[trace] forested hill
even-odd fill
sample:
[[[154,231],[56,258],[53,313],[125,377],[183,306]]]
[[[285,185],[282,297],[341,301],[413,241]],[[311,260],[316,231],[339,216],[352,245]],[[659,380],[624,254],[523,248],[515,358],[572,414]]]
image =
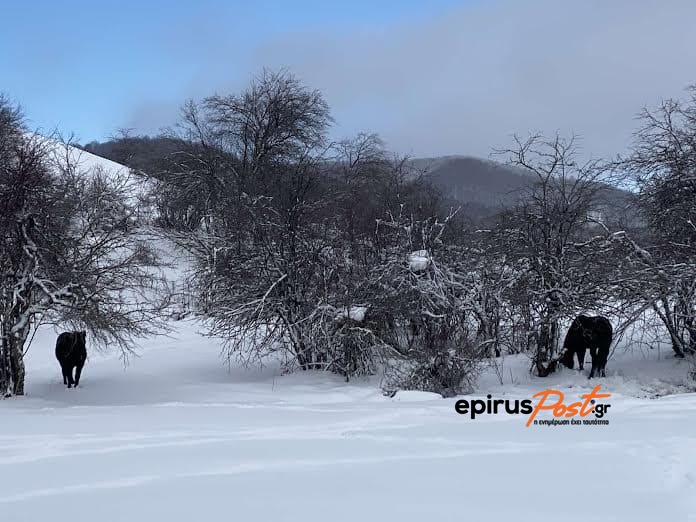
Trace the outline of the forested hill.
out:
[[[447,201],[465,206],[468,216],[478,218],[489,216],[515,203],[523,190],[533,182],[534,178],[524,170],[495,161],[468,156],[444,156],[432,158],[418,158],[411,160],[412,166],[418,171],[425,173],[441,191]],[[163,158],[182,149],[179,140],[167,137],[130,137],[102,142],[91,142],[82,147],[89,152],[144,172],[156,173],[161,166]],[[607,207],[618,208],[625,206],[627,194],[619,190],[609,190],[604,196]]]
[[[467,206],[474,214],[487,214],[512,203],[519,194],[519,190],[532,179],[523,171],[495,162],[472,157],[449,156],[437,158],[421,158],[412,160],[413,166],[420,171],[425,172],[447,197]],[[180,143],[176,139],[161,137],[130,137],[114,140],[88,143],[83,148],[89,152],[145,172],[156,172],[163,158],[180,149]]]
[[[86,151],[138,170],[145,172],[157,172],[163,158],[182,149],[178,139],[159,137],[138,136],[121,138],[103,142],[93,141],[82,147]]]

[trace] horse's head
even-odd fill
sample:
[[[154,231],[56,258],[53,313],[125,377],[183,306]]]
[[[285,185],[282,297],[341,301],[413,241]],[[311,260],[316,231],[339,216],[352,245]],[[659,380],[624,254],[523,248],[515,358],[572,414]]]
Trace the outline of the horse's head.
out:
[[[561,355],[559,359],[560,362],[569,369],[573,369],[574,365],[574,351],[570,349],[566,349]]]

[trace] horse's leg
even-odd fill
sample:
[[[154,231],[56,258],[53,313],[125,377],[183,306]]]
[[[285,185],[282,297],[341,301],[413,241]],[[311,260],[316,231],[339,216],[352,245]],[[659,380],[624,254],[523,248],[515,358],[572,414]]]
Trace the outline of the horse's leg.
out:
[[[73,368],[75,367],[70,366],[67,370],[68,388],[74,387],[75,383],[75,382],[73,378]]]
[[[75,386],[76,388],[79,384],[81,373],[83,366],[84,363],[80,362],[76,367],[75,372]]]
[[[576,355],[578,360],[579,369],[581,372],[584,368],[584,363],[586,352],[586,348],[587,347],[583,346],[576,351]]]
[[[590,379],[594,377],[595,373],[598,368],[597,348],[594,345],[590,347],[590,352],[592,363],[592,367],[589,376]]]
[[[601,377],[606,377],[606,373],[605,369],[608,357],[609,349],[609,345],[603,346],[599,348],[598,355],[598,367]]]

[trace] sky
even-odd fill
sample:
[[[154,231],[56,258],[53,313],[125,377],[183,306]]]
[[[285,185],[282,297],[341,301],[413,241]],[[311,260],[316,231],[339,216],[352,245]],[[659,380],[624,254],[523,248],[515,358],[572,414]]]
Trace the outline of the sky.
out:
[[[377,132],[394,152],[416,156],[465,155],[488,157],[493,149],[510,145],[512,134],[576,134],[585,155],[605,158],[625,151],[638,124],[635,116],[643,106],[655,106],[662,98],[685,97],[685,87],[696,82],[696,1],[687,0],[374,0],[221,1],[1,0],[0,5],[0,90],[22,106],[32,127],[71,133],[82,143],[110,138],[124,128],[135,134],[153,134],[176,123],[180,107],[187,99],[238,92],[264,68],[289,70],[310,87],[322,90],[336,121],[331,133],[337,140],[361,132]]]

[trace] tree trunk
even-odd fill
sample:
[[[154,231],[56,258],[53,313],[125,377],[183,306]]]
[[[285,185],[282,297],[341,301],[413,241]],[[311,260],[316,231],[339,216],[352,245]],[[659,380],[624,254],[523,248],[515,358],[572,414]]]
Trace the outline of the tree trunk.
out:
[[[537,351],[535,355],[535,363],[539,376],[544,377],[555,371],[557,361],[552,357],[557,350],[558,324],[558,320],[554,318],[551,314],[547,314],[542,320],[539,333],[537,347]],[[545,365],[547,362],[550,364]]]
[[[689,334],[689,338],[688,349],[689,353],[694,354],[696,353],[696,321],[693,317],[689,317],[688,321],[686,323],[686,328]]]
[[[654,310],[662,321],[670,336],[672,347],[676,357],[683,358],[685,355],[685,345],[684,341],[680,336],[676,317],[670,307],[669,301],[666,297],[662,297],[660,300],[662,307],[658,306],[658,304],[653,304],[653,308]]]
[[[10,336],[10,351],[11,373],[13,388],[12,393],[15,395],[20,396],[24,395],[25,371],[25,366],[23,356],[24,339],[16,336]]]
[[[10,396],[13,389],[11,371],[12,366],[11,363],[9,346],[8,345],[7,340],[4,336],[1,338],[0,353],[0,396],[5,397]]]
[[[696,353],[696,312],[694,308],[693,299],[689,292],[685,295],[680,295],[679,303],[680,307],[679,313],[684,333],[682,336],[683,342],[683,349],[685,353],[693,354]]]
[[[23,348],[27,338],[28,328],[24,328],[20,332],[13,334],[9,325],[1,323],[0,328],[1,341],[0,352],[0,392],[3,397],[9,397],[15,395],[24,396],[25,369]]]
[[[498,332],[498,325],[495,320],[481,319],[478,328],[476,338],[477,346],[484,346],[484,355],[489,358],[494,356],[499,357],[501,353]]]

